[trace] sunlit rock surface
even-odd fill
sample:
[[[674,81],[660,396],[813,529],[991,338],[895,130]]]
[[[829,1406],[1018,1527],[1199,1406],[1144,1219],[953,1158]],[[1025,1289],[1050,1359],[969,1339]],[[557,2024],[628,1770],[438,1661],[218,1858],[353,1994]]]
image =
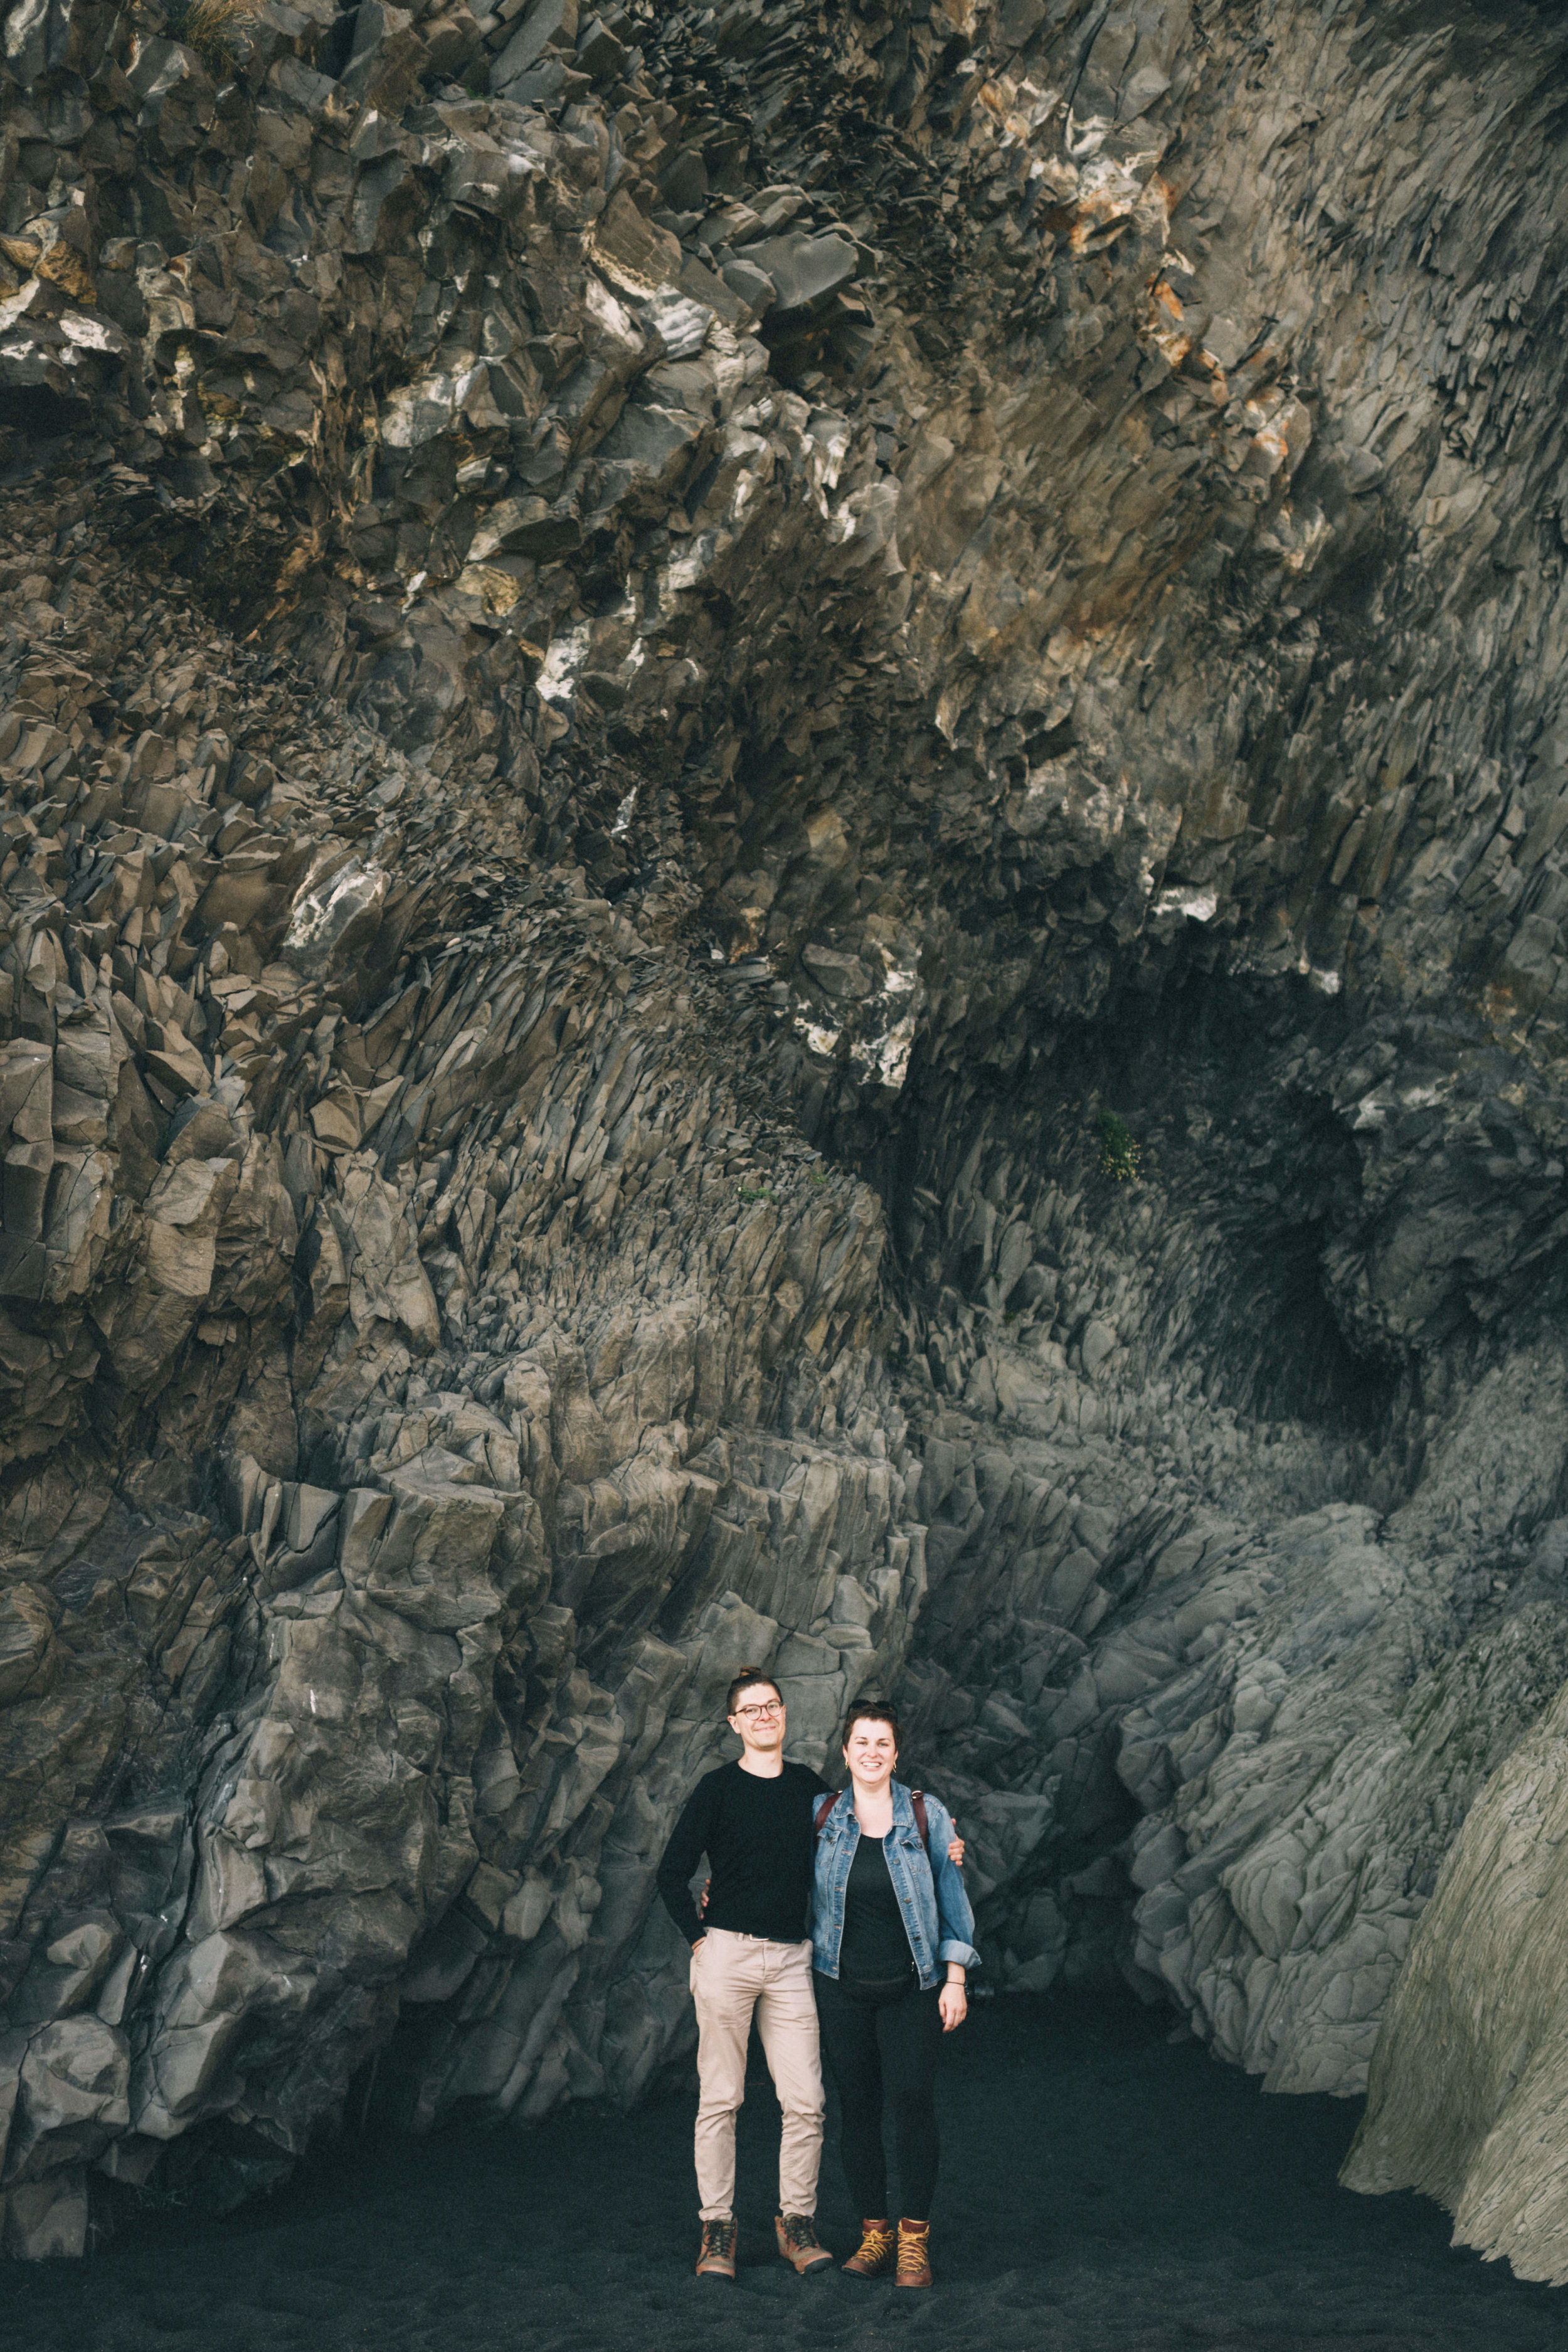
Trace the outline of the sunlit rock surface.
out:
[[[1568,2057],[1563,2027],[1563,1906],[1567,1702],[1562,1696],[1495,1772],[1466,1822],[1412,1943],[1410,1960],[1388,2007],[1364,2120],[1342,2174],[1348,2186],[1373,2194],[1414,2186],[1440,2200],[1454,2214],[1456,2241],[1509,2259],[1520,2275],[1560,2284],[1568,2280],[1568,2162],[1562,2116],[1562,2087]]]
[[[398,8],[15,0],[2,24],[0,950],[0,1831],[4,2246],[71,2252],[146,2193],[237,2200],[334,2129],[634,2096],[690,2045],[683,1973],[651,1872],[742,1661],[780,1675],[798,1753],[818,1761],[856,1690],[899,1690],[917,1771],[960,1806],[993,1983],[1122,1973],[1277,2089],[1361,2090],[1393,1983],[1446,1985],[1436,1874],[1471,1804],[1495,1805],[1568,1669],[1563,1524],[1564,632],[1560,426],[1563,32],[1481,12],[984,5]],[[1521,2152],[1506,2251],[1549,2265]],[[1410,2175],[1457,2196],[1461,2126]],[[1426,2046],[1399,2009],[1382,2080]]]

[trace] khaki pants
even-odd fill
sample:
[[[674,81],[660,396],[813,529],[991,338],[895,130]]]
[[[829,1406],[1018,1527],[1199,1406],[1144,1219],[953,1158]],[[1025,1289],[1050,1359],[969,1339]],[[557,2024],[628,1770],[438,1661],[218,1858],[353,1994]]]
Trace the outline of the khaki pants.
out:
[[[810,2218],[815,2214],[823,2133],[824,2102],[810,1941],[781,1943],[710,1928],[690,1961],[690,1981],[699,2027],[700,2102],[694,2139],[701,2219],[721,2220],[732,2213],[735,2174],[735,2118],[744,2098],[747,2046],[753,2012],[783,2115],[779,2179],[780,2210]]]

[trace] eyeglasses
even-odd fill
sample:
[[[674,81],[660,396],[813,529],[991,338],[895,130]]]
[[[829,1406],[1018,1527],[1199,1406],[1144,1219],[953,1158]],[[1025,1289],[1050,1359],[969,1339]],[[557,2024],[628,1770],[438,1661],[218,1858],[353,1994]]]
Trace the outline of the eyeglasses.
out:
[[[740,1707],[735,1710],[736,1716],[742,1719],[753,1719],[783,1713],[783,1701],[775,1700],[770,1702]]]

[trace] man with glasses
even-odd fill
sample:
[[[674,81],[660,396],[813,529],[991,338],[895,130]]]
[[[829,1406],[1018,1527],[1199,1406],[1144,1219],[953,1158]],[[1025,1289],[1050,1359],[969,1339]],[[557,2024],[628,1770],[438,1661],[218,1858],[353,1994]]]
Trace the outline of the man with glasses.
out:
[[[823,2130],[824,2099],[807,1920],[814,1870],[813,1805],[828,1786],[815,1770],[784,1759],[785,1708],[777,1684],[763,1670],[748,1666],[731,1684],[724,1711],[743,1748],[739,1759],[705,1775],[677,1822],[658,1873],[658,1892],[691,1949],[690,1983],[698,2018],[700,2096],[695,2145],[702,2231],[697,2273],[734,2279],[737,2231],[733,2210],[736,2114],[743,2101],[748,2040],[753,2014],[783,2114],[776,2237],[779,2252],[801,2275],[827,2269],[833,2258],[816,2241],[814,2221]],[[704,1853],[711,1870],[704,1916],[699,1916],[689,1884]]]

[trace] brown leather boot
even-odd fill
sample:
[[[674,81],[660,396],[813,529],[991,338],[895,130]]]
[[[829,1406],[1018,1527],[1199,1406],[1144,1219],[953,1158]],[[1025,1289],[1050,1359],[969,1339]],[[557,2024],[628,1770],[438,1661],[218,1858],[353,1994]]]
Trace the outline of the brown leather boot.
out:
[[[929,2255],[930,2221],[918,2221],[900,2218],[899,2225],[895,2286],[923,2288],[931,2286],[932,2275]]]
[[[831,2266],[832,2256],[816,2240],[814,2222],[808,2217],[781,2213],[775,2219],[775,2232],[779,2253],[803,2276]]]
[[[896,2233],[891,2220],[871,2218],[861,2221],[862,2241],[856,2253],[841,2267],[849,2274],[868,2279],[882,2275],[893,2267],[896,2256]]]
[[[738,2230],[733,2216],[726,2219],[703,2221],[701,2245],[695,2274],[719,2276],[733,2282],[736,2273]]]

